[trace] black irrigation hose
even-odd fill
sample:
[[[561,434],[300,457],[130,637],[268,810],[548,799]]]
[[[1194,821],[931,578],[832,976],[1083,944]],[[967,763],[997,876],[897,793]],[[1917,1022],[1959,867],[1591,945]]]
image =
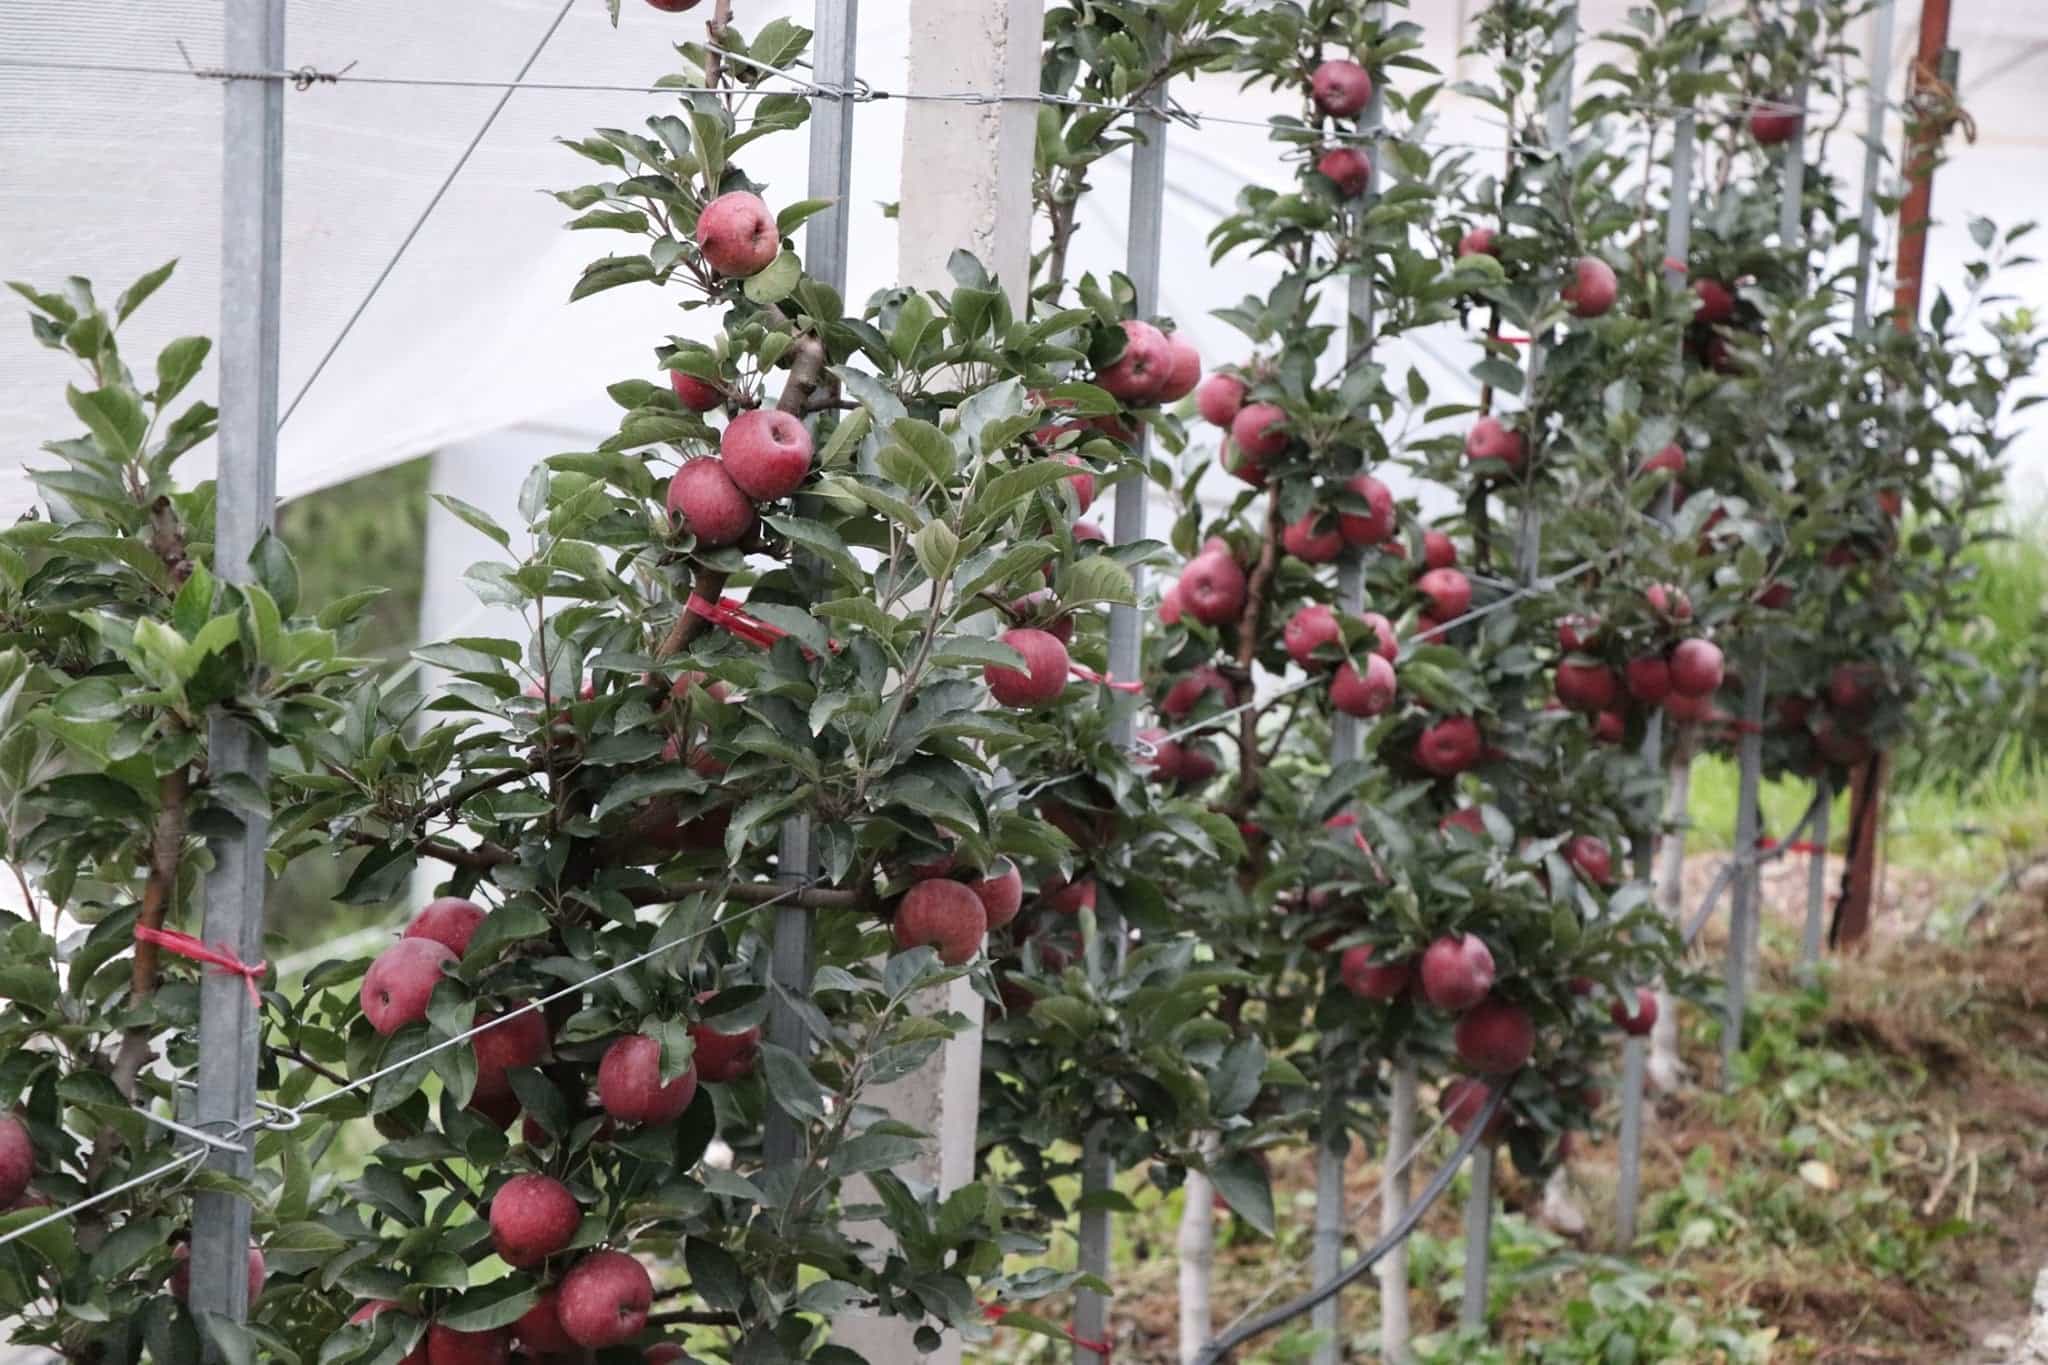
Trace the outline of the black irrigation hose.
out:
[[[1470,1124],[1451,1155],[1399,1221],[1386,1235],[1328,1282],[1283,1305],[1242,1324],[1205,1346],[1197,1359],[1197,1365],[1221,1365],[1235,1348],[1314,1309],[1361,1277],[1409,1236],[1434,1203],[1448,1190],[1457,1171],[1484,1136],[1515,1078],[1509,1077],[1495,1083],[1476,1119]]]
[[[1684,929],[1683,943],[1686,948],[1691,948],[1711,917],[1721,895],[1727,887],[1735,872],[1745,861],[1739,851],[1721,866],[1691,924]],[[1792,846],[1814,827],[1826,796],[1825,788],[1817,791],[1807,810],[1784,841],[1773,848],[1753,855],[1748,861],[1759,867],[1784,856]]]

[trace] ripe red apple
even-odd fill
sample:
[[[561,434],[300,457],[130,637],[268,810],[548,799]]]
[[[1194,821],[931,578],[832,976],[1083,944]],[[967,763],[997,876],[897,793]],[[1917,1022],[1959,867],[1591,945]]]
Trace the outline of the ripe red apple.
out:
[[[1669,668],[1670,681],[1673,692],[1690,697],[1708,697],[1719,689],[1724,679],[1724,661],[1722,651],[1709,641],[1695,637],[1680,642],[1671,652]]]
[[[762,1032],[758,1026],[749,1026],[734,1032],[723,1032],[712,1019],[699,1019],[688,1026],[693,1043],[692,1064],[702,1082],[728,1083],[751,1073],[758,1059]],[[707,991],[697,995],[697,1004],[702,1005],[716,999],[716,992]]]
[[[1716,324],[1728,321],[1734,315],[1736,302],[1733,293],[1717,279],[1702,277],[1691,284],[1697,298],[1692,319],[1697,323]]]
[[[380,1035],[389,1036],[407,1025],[424,1020],[434,988],[442,979],[444,965],[454,965],[459,959],[446,945],[431,938],[402,938],[379,954],[365,974],[360,991],[360,1003],[365,1016]]]
[[[1183,609],[1178,582],[1177,580],[1163,591],[1158,608],[1158,613],[1161,623],[1168,626],[1180,624]]]
[[[1017,623],[1046,631],[1065,644],[1071,643],[1075,622],[1071,615],[1060,614],[1060,606],[1057,600],[1048,590],[1037,590],[1012,599],[1008,605],[1008,616]]]
[[[1323,61],[1312,74],[1310,86],[1311,98],[1322,112],[1333,117],[1348,118],[1362,111],[1371,100],[1372,80],[1365,68],[1355,61],[1338,58]]]
[[[1040,888],[1040,895],[1048,908],[1057,913],[1071,915],[1077,914],[1083,909],[1093,910],[1097,905],[1098,887],[1094,879],[1085,877],[1071,882],[1056,876],[1047,880]]]
[[[730,278],[755,276],[778,258],[782,243],[773,216],[759,197],[747,191],[733,191],[715,198],[704,206],[695,228],[695,240],[706,263],[720,276]]]
[[[1437,777],[1453,777],[1478,763],[1483,753],[1483,744],[1477,723],[1469,716],[1453,716],[1439,720],[1425,729],[1416,742],[1414,757],[1417,766]]]
[[[1792,695],[1775,697],[1773,704],[1781,729],[1802,730],[1807,728],[1813,703],[1809,698]]]
[[[1447,1084],[1439,1094],[1439,1104],[1448,1124],[1459,1137],[1465,1136],[1483,1113],[1490,1087],[1484,1082],[1473,1078],[1461,1077]],[[1481,1136],[1485,1142],[1494,1142],[1504,1135],[1509,1125],[1509,1106],[1504,1103],[1496,1112]]]
[[[1874,708],[1882,676],[1876,665],[1868,662],[1844,662],[1835,665],[1830,674],[1827,691],[1827,699],[1832,709],[1853,716],[1865,715]]]
[[[1226,709],[1237,704],[1236,689],[1228,677],[1213,665],[1204,665],[1174,681],[1157,708],[1164,717],[1176,720],[1185,719],[1193,713],[1205,695],[1214,694],[1222,707]]]
[[[1238,450],[1256,465],[1284,453],[1288,442],[1287,420],[1285,412],[1273,403],[1250,403],[1241,408],[1231,425],[1231,435]]]
[[[688,11],[698,4],[700,0],[648,0],[650,6],[664,12],[676,13]]]
[[[1189,561],[1180,578],[1178,588],[1183,609],[1198,621],[1213,626],[1236,621],[1244,606],[1247,584],[1245,573],[1227,547],[1219,544],[1206,548]]]
[[[547,1175],[525,1172],[506,1181],[490,1199],[488,1218],[493,1248],[504,1262],[519,1269],[534,1266],[567,1247],[574,1238],[581,1221],[581,1210],[567,1187]]]
[[[478,1332],[464,1332],[437,1322],[429,1325],[425,1348],[427,1365],[507,1365],[511,1358],[511,1331],[501,1328]]]
[[[1247,388],[1241,380],[1227,373],[1215,373],[1202,380],[1195,393],[1198,414],[1207,422],[1220,428],[1229,429],[1244,404]]]
[[[1480,840],[1489,840],[1482,812],[1478,807],[1461,807],[1446,814],[1439,820],[1439,831],[1447,833],[1452,828],[1464,829]]]
[[[537,1009],[526,1009],[515,1012],[493,1013],[480,1010],[474,1021],[477,1026],[492,1025],[472,1038],[471,1044],[476,1064],[475,1097],[486,1100],[512,1098],[512,1091],[507,1072],[514,1067],[538,1065],[547,1053],[550,1040],[545,1014]]]
[[[1486,998],[1494,983],[1495,967],[1490,949],[1482,940],[1470,934],[1450,934],[1435,940],[1424,952],[1420,973],[1423,996],[1436,1008],[1454,1012],[1469,1010]]]
[[[347,1321],[351,1325],[374,1321],[382,1313],[389,1310],[398,1310],[401,1306],[394,1300],[370,1300],[359,1306]],[[426,1342],[423,1335],[418,1344],[398,1361],[396,1365],[429,1365]],[[405,1334],[401,1329],[400,1336]]]
[[[1356,198],[1364,194],[1370,185],[1371,175],[1371,163],[1365,153],[1351,146],[1327,149],[1317,158],[1315,170],[1333,182],[1344,198]]]
[[[1557,625],[1559,648],[1569,653],[1588,649],[1597,637],[1601,623],[1597,617],[1582,613],[1571,613],[1559,618]]]
[[[474,903],[458,897],[443,897],[432,901],[417,914],[403,932],[402,938],[427,939],[441,943],[459,957],[465,953],[476,930],[485,918],[486,912]]]
[[[756,409],[742,413],[726,426],[720,441],[720,456],[734,484],[752,500],[770,501],[791,495],[802,483],[811,469],[813,453],[812,437],[798,418],[776,409]]]
[[[683,407],[693,412],[702,413],[714,410],[724,402],[724,393],[719,387],[705,380],[678,370],[669,370],[672,388]]]
[[[1556,689],[1558,697],[1568,708],[1587,713],[1596,713],[1609,709],[1621,688],[1613,670],[1601,664],[1581,662],[1568,659],[1558,663],[1556,670]]]
[[[658,1126],[673,1122],[687,1110],[695,1098],[699,1079],[694,1063],[665,1085],[661,1080],[661,1043],[643,1033],[620,1038],[609,1046],[599,1062],[597,1085],[600,1106],[617,1122]]]
[[[1202,376],[1202,361],[1199,351],[1183,333],[1177,331],[1168,335],[1170,361],[1167,378],[1158,395],[1160,402],[1176,402],[1194,391]]]
[[[1316,668],[1318,663],[1313,656],[1319,647],[1340,643],[1342,631],[1334,610],[1327,605],[1311,603],[1298,609],[1283,628],[1283,643],[1290,657],[1303,668]]]
[[[1430,569],[1417,580],[1417,588],[1428,601],[1430,614],[1441,621],[1450,621],[1465,615],[1471,607],[1472,591],[1470,580],[1458,568]]]
[[[188,1243],[180,1242],[173,1249],[173,1268],[168,1281],[168,1289],[180,1301],[188,1300],[191,1273],[190,1262],[191,1250]],[[252,1244],[247,1252],[247,1300],[252,1304],[260,1297],[266,1275],[265,1258],[260,1248]]]
[[[1651,989],[1638,987],[1635,994],[1636,1004],[1634,1013],[1630,1012],[1624,1000],[1615,1000],[1609,1004],[1610,1020],[1628,1036],[1643,1037],[1651,1033],[1658,1019],[1659,1011],[1655,993]]]
[[[1644,655],[1630,660],[1624,668],[1624,683],[1631,698],[1647,705],[1654,705],[1663,701],[1672,691],[1670,668],[1665,658],[1655,655]]]
[[[1353,994],[1363,999],[1386,1001],[1397,999],[1407,991],[1415,971],[1410,963],[1402,961],[1373,964],[1374,948],[1362,945],[1348,948],[1340,956],[1339,972],[1343,985]]]
[[[1605,841],[1593,835],[1578,835],[1569,840],[1565,847],[1566,861],[1579,873],[1596,886],[1605,887],[1612,885],[1613,879],[1611,853]]]
[[[1843,767],[1854,767],[1868,762],[1874,751],[1871,741],[1845,720],[1832,714],[1825,714],[1814,728],[1813,736],[1816,749],[1831,764]]]
[[[1198,785],[1214,777],[1219,769],[1219,763],[1214,753],[1207,746],[1191,743],[1182,747],[1179,765],[1179,779],[1185,785]]]
[[[1024,656],[1024,670],[993,664],[984,667],[984,677],[992,696],[1001,704],[1021,708],[1042,706],[1056,699],[1065,688],[1070,667],[1070,659],[1065,645],[1048,631],[1019,626],[1004,632],[999,640]]]
[[[1254,488],[1263,488],[1266,481],[1266,470],[1261,462],[1242,451],[1227,433],[1218,445],[1217,458],[1219,466],[1234,477]]]
[[[654,1291],[649,1273],[634,1257],[617,1250],[600,1250],[583,1257],[566,1273],[559,1287],[558,1313],[562,1328],[573,1342],[588,1349],[601,1349],[625,1343],[644,1331]]]
[[[1606,262],[1596,257],[1584,256],[1575,263],[1572,280],[1562,289],[1562,298],[1575,317],[1596,319],[1611,310],[1617,296],[1617,279],[1614,271]]]
[[[13,1114],[0,1114],[0,1210],[10,1209],[22,1198],[33,1178],[35,1163],[34,1144],[26,1125]]]
[[[1317,529],[1324,517],[1318,509],[1311,508],[1302,518],[1286,526],[1282,533],[1282,546],[1289,554],[1307,563],[1320,564],[1334,562],[1343,551],[1345,539],[1335,524],[1325,524],[1325,529]]]
[[[540,1290],[535,1304],[513,1324],[512,1333],[516,1341],[528,1354],[550,1358],[561,1354],[575,1355],[579,1350],[577,1344],[562,1327],[559,1315],[560,1285],[550,1285]]]
[[[1089,543],[1108,544],[1107,537],[1098,524],[1087,521],[1076,521],[1070,529],[1070,534],[1077,545]]]
[[[1336,710],[1353,717],[1366,718],[1381,714],[1392,705],[1396,694],[1396,678],[1393,665],[1375,652],[1365,657],[1362,669],[1347,660],[1339,666],[1331,681],[1330,691],[1331,703]]]
[[[753,506],[720,459],[706,457],[686,461],[670,479],[666,500],[667,509],[700,544],[713,547],[732,545],[751,534],[757,522]]]
[[[1392,624],[1384,615],[1376,612],[1364,612],[1358,619],[1372,630],[1376,641],[1373,651],[1391,663],[1397,661],[1399,649],[1398,637]]]
[[[1621,711],[1607,710],[1595,717],[1592,731],[1594,739],[1599,742],[1609,744],[1618,744],[1623,741],[1626,731],[1626,717]]]
[[[1485,1075],[1505,1075],[1517,1071],[1528,1062],[1533,1053],[1535,1041],[1533,1022],[1525,1008],[1490,997],[1468,1010],[1454,1028],[1453,1041],[1458,1056],[1466,1065]]]
[[[1023,897],[1023,883],[1020,870],[1010,858],[1001,858],[988,877],[968,883],[968,887],[980,901],[983,908],[988,930],[998,929],[1010,923],[1020,911]]]
[[[1684,448],[1674,443],[1664,447],[1645,461],[1639,472],[1645,474],[1661,470],[1670,472],[1674,481],[1683,476],[1687,466],[1687,457]]]
[[[1689,599],[1685,593],[1672,585],[1664,584],[1654,584],[1645,591],[1645,599],[1653,612],[1669,620],[1682,622],[1691,620],[1692,610]]]
[[[1753,110],[1749,119],[1749,129],[1758,143],[1765,146],[1780,145],[1790,140],[1797,132],[1802,121],[1801,113],[1797,109],[1775,104],[1771,104]]]
[[[1692,696],[1674,691],[1663,703],[1664,712],[1676,722],[1692,723],[1707,719],[1713,712],[1712,695]]]
[[[898,902],[892,922],[893,937],[900,949],[929,945],[937,950],[941,960],[949,965],[960,965],[971,960],[980,950],[988,928],[988,916],[979,897],[963,883],[944,879],[932,879],[915,883]]]
[[[1166,335],[1150,323],[1128,318],[1121,323],[1126,345],[1118,359],[1097,373],[1096,384],[1123,403],[1146,404],[1157,400],[1173,376],[1174,359],[1171,344]]]
[[[1463,234],[1457,246],[1456,253],[1459,258],[1482,254],[1497,257],[1501,254],[1497,231],[1490,227],[1475,227]]]
[[[1345,489],[1366,501],[1369,510],[1365,513],[1340,512],[1338,522],[1344,541],[1353,546],[1370,546],[1383,543],[1393,535],[1397,524],[1392,492],[1385,484],[1369,475],[1360,474],[1347,481]]]
[[[1766,582],[1756,595],[1755,601],[1761,606],[1770,610],[1781,610],[1789,606],[1795,598],[1791,585],[1774,580]]]
[[[1464,451],[1467,461],[1477,464],[1495,461],[1509,471],[1517,470],[1522,466],[1525,454],[1523,439],[1520,433],[1493,416],[1486,416],[1479,419],[1469,431],[1465,441]]]
[[[1439,530],[1425,530],[1422,537],[1422,558],[1425,571],[1453,567],[1458,563],[1458,551],[1455,543],[1449,535]]]

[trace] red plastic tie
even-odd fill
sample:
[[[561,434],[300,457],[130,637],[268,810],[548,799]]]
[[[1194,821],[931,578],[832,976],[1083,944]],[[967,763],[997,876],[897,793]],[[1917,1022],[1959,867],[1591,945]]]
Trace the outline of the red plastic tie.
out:
[[[268,970],[267,960],[252,965],[243,962],[224,946],[212,946],[193,936],[177,931],[152,928],[138,923],[133,931],[136,941],[154,944],[176,955],[198,962],[212,965],[243,979],[252,1003],[261,1009],[261,997],[257,983]]]
[[[1728,721],[1729,726],[1739,734],[1764,734],[1764,726],[1760,723],[1750,721],[1746,719],[1731,717]]]
[[[786,633],[745,613],[734,599],[724,598],[715,603],[693,593],[687,600],[687,609],[692,613],[759,647],[769,648]]]
[[[1117,691],[1129,693],[1143,692],[1144,684],[1136,681],[1120,682],[1077,663],[1070,663],[1070,671],[1072,675],[1085,681],[1098,684]]]
[[[1109,1342],[1089,1340],[1080,1336],[1070,1327],[1062,1329],[1069,1342],[1106,1360],[1110,1357],[1112,1348]],[[996,1302],[983,1305],[984,1319],[992,1323],[1000,1323],[1010,1313],[1010,1309]]]
[[[1757,847],[1768,851],[1774,849],[1778,846],[1778,840],[1774,837],[1767,835],[1760,835],[1756,841]]]
[[[1500,335],[1495,339],[1500,341],[1515,345],[1525,345],[1530,343],[1531,338],[1527,336],[1507,335]]]
[[[1802,840],[1793,842],[1788,848],[1788,852],[1796,854],[1811,856],[1825,856],[1825,850],[1823,846],[1815,842]]]

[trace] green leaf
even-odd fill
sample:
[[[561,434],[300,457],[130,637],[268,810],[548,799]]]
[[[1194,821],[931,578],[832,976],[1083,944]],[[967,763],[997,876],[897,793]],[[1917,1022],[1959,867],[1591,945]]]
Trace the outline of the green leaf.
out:
[[[723,1248],[701,1236],[692,1236],[685,1241],[684,1257],[694,1294],[715,1309],[738,1312],[745,1307],[747,1299],[746,1279],[736,1259]]]
[[[437,1322],[462,1332],[485,1332],[508,1326],[517,1321],[537,1300],[538,1290],[517,1280],[505,1280],[464,1292],[443,1306],[434,1316]]]
[[[792,251],[784,250],[764,269],[745,280],[742,289],[747,299],[760,304],[779,303],[793,293],[801,277],[801,266],[797,256]]]
[[[156,364],[158,382],[152,398],[160,406],[166,405],[188,386],[203,367],[213,345],[209,337],[195,336],[174,340],[160,352]]]
[[[1265,1236],[1272,1237],[1275,1225],[1274,1207],[1269,1178],[1264,1168],[1248,1154],[1236,1154],[1211,1164],[1207,1174],[1217,1190],[1237,1215]]]
[[[88,392],[67,386],[67,399],[72,410],[89,428],[107,455],[125,463],[137,458],[149,420],[132,392],[116,387],[108,387]]]
[[[920,565],[933,580],[942,579],[954,567],[959,551],[959,539],[946,524],[932,520],[912,537],[912,547]]]
[[[823,1102],[824,1092],[802,1060],[786,1049],[773,1043],[763,1043],[760,1053],[763,1073],[770,1097],[776,1105],[793,1118],[807,1122],[822,1121],[826,1115]]]
[[[117,325],[124,321],[171,277],[178,263],[177,258],[173,259],[161,266],[146,273],[119,295],[116,300],[115,319]]]
[[[1062,576],[1060,597],[1063,604],[1072,607],[1093,602],[1103,602],[1121,605],[1135,605],[1135,586],[1130,572],[1114,560],[1105,555],[1095,554],[1080,559],[1068,566]]]

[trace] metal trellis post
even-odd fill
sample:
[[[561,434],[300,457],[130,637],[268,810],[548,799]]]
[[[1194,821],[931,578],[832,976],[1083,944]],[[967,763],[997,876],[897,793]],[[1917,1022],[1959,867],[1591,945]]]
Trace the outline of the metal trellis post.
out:
[[[1385,1152],[1386,1171],[1381,1180],[1381,1236],[1392,1235],[1410,1208],[1412,1187],[1410,1158],[1416,1142],[1418,1066],[1411,1058],[1396,1060],[1389,1097]],[[1410,1346],[1409,1267],[1406,1240],[1393,1247],[1379,1265],[1382,1359],[1392,1365],[1405,1365],[1411,1358]]]
[[[282,241],[283,83],[278,79],[252,78],[224,82],[220,409],[214,571],[225,584],[251,583],[250,556],[271,528],[275,499]],[[246,981],[232,973],[208,972],[200,985],[199,1060],[194,1126],[224,1137],[243,1132],[254,1119],[261,1018]],[[215,864],[206,876],[203,937],[251,964],[261,959],[268,816],[243,809],[237,829],[210,841]],[[209,1188],[193,1197],[190,1304],[195,1312],[241,1321],[247,1317],[250,1206],[240,1195]],[[278,71],[284,67],[285,0],[224,0],[224,66],[243,71]],[[210,719],[208,763],[216,783],[230,776],[267,788],[268,748],[258,732],[217,709]],[[212,1151],[209,1167],[242,1180],[253,1175],[252,1141],[239,1153]]]
[[[1142,138],[1133,145],[1125,272],[1133,284],[1135,312],[1142,318],[1155,314],[1159,306],[1160,254],[1165,199],[1166,119],[1150,111],[1140,118]],[[1139,608],[1133,605],[1112,606],[1108,659],[1111,678],[1135,680],[1143,669]],[[1108,1303],[1104,1295],[1086,1288],[1076,1292],[1074,1365],[1098,1365],[1099,1357],[1085,1342],[1105,1342],[1109,1337]],[[1109,1210],[1091,1206],[1080,1215],[1078,1266],[1083,1272],[1107,1280],[1110,1270],[1111,1231]],[[1122,546],[1145,538],[1147,480],[1135,476],[1116,486],[1112,543]],[[1106,1191],[1113,1182],[1113,1166],[1098,1133],[1091,1133],[1084,1149],[1083,1189]],[[1138,702],[1111,689],[1103,703],[1112,708],[1111,743],[1128,749],[1135,741]],[[1104,914],[1101,928],[1115,932],[1118,948],[1113,960],[1121,962],[1122,931],[1120,918]],[[1140,424],[1134,451],[1141,465],[1149,455],[1149,432]],[[1164,82],[1147,101],[1153,110],[1164,109]],[[1134,572],[1137,587],[1142,591],[1142,579]]]
[[[1859,224],[1853,325],[1858,336],[1867,333],[1870,323],[1871,276],[1875,261],[1877,224],[1877,190],[1883,166],[1888,93],[1896,15],[1895,0],[1882,0],[1872,18],[1872,37],[1869,49],[1868,125],[1865,136],[1865,152]]]
[[[1830,821],[1834,794],[1831,778],[1825,771],[1816,781],[1816,804],[1815,825],[1810,838],[1815,849],[1809,860],[1806,917],[1802,936],[1801,977],[1810,985],[1817,971],[1823,941],[1826,898],[1826,879]]]
[[[813,51],[814,74],[825,86],[850,93],[834,98],[822,95],[811,101],[808,196],[833,202],[806,222],[803,255],[808,273],[841,293],[846,285],[850,215],[851,157],[859,0],[816,0]],[[813,974],[813,914],[803,907],[787,903],[775,911],[770,972],[775,985],[766,1030],[768,1040],[803,1057],[811,1044],[801,1015],[785,998],[807,995]],[[813,837],[809,815],[794,815],[783,821],[778,846],[779,880],[792,885],[806,882],[816,871]],[[803,1149],[802,1128],[777,1106],[770,1105],[765,1121],[764,1156],[772,1164],[795,1160]]]
[[[1722,1089],[1732,1089],[1734,1062],[1742,1048],[1743,1020],[1752,965],[1753,922],[1759,914],[1760,870],[1756,861],[1759,826],[1758,809],[1766,671],[1765,652],[1760,645],[1753,651],[1744,681],[1743,723],[1739,749],[1739,785],[1734,857],[1737,861],[1726,957]]]
[[[1464,1329],[1484,1329],[1487,1325],[1491,1251],[1490,1236],[1494,1214],[1494,1173],[1496,1152],[1491,1142],[1484,1141],[1471,1153],[1470,1186],[1465,1218],[1466,1246],[1459,1323]]]

